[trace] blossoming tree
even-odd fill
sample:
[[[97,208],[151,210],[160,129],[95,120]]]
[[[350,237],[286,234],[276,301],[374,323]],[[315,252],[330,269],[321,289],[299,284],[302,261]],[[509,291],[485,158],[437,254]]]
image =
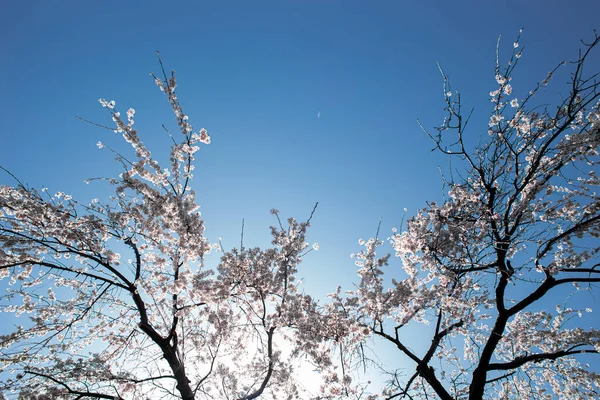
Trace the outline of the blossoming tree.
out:
[[[195,133],[175,94],[176,77],[163,73],[163,79],[154,78],[173,110],[181,133],[172,136],[169,167],[163,168],[142,142],[134,126],[134,109],[121,116],[113,101],[99,101],[110,112],[116,129],[135,151],[132,160],[116,153],[125,170],[118,178],[110,179],[115,194],[104,203],[95,199],[89,204],[79,202],[61,192],[52,195],[26,186],[15,178],[15,186],[0,186],[0,276],[8,286],[2,298],[2,310],[29,317],[26,322],[0,337],[4,395],[29,399],[129,399],[178,398],[187,400],[204,398],[251,399],[267,394],[269,398],[296,398],[303,391],[293,375],[298,357],[310,355],[317,366],[330,367],[329,356],[315,327],[320,316],[314,300],[297,290],[296,272],[303,255],[310,251],[304,237],[309,223],[289,219],[287,227],[272,228],[273,247],[267,250],[241,248],[223,253],[217,268],[206,267],[203,261],[212,246],[204,236],[204,226],[191,185],[194,156],[200,145],[211,143],[205,129]]]
[[[599,398],[600,392],[599,356],[600,348],[600,328],[590,306],[599,295],[600,275],[600,200],[598,170],[600,141],[600,84],[596,71],[587,71],[600,40],[597,35],[574,62],[567,95],[562,96],[555,107],[533,104],[558,68],[524,97],[517,97],[511,83],[513,72],[523,52],[517,41],[507,65],[496,64],[495,76],[498,87],[491,92],[492,111],[484,138],[475,146],[466,128],[469,119],[462,113],[460,97],[443,74],[447,117],[439,128],[429,134],[437,150],[449,156],[456,170],[446,174],[447,197],[439,204],[433,201],[407,221],[404,232],[396,232],[388,239],[403,267],[396,272],[389,267],[389,256],[377,257],[376,250],[384,243],[377,238],[359,242],[365,246],[358,256],[360,283],[350,294],[333,294],[338,313],[398,350],[398,356],[416,367],[403,376],[396,365],[379,365],[390,377],[383,393],[384,398],[439,398],[443,399],[522,398]],[[355,329],[354,341],[362,344],[365,332]],[[404,333],[416,326],[420,335]]]

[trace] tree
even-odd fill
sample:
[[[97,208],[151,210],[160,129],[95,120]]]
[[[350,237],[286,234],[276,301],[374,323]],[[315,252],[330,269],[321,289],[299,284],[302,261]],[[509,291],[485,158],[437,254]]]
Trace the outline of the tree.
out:
[[[589,306],[599,294],[600,204],[598,170],[600,139],[600,84],[596,70],[591,75],[586,68],[600,40],[596,35],[574,62],[567,95],[561,98],[555,107],[537,105],[533,102],[564,62],[523,98],[517,98],[511,80],[522,53],[517,39],[506,67],[496,61],[495,76],[498,87],[490,93],[492,108],[486,135],[474,147],[466,129],[469,118],[462,113],[460,93],[453,91],[443,72],[446,119],[439,128],[429,134],[437,149],[463,168],[449,171],[443,181],[449,192],[441,204],[430,202],[406,223],[404,232],[395,232],[388,240],[403,265],[400,271],[388,268],[390,255],[378,258],[376,251],[384,242],[377,237],[361,243],[365,247],[358,255],[360,284],[347,295],[334,294],[338,313],[394,348],[416,368],[404,378],[392,365],[379,365],[390,377],[382,396],[386,398],[439,398],[444,399],[533,398],[599,398],[600,380],[597,359],[600,348],[600,331]],[[430,336],[422,353],[412,349],[423,340],[402,333],[415,324]],[[594,367],[584,365],[594,360]]]
[[[94,199],[88,204],[78,202],[60,191],[54,195],[28,187],[13,176],[16,186],[0,186],[0,277],[9,279],[8,291],[2,297],[4,311],[28,315],[30,321],[1,337],[1,360],[6,394],[26,399],[119,399],[178,398],[187,400],[203,398],[252,399],[264,394],[279,398],[295,398],[303,391],[293,375],[301,356],[310,356],[316,368],[326,369],[332,366],[327,350],[321,316],[314,299],[300,292],[295,276],[303,256],[310,250],[304,236],[311,220],[302,223],[290,218],[284,228],[277,210],[272,211],[280,224],[272,229],[273,247],[266,250],[241,247],[224,253],[216,269],[204,266],[205,255],[211,250],[223,250],[219,243],[211,245],[204,236],[204,225],[191,186],[194,156],[201,144],[210,144],[210,137],[204,128],[195,134],[177,99],[175,74],[164,74],[162,80],[153,75],[158,88],[166,94],[181,133],[172,137],[169,168],[164,168],[145,146],[133,126],[135,111],[130,108],[124,117],[116,110],[114,101],[99,101],[112,116],[116,129],[136,152],[132,161],[115,151],[125,171],[117,178],[109,179],[115,193],[105,202]],[[331,323],[327,335],[336,334]]]

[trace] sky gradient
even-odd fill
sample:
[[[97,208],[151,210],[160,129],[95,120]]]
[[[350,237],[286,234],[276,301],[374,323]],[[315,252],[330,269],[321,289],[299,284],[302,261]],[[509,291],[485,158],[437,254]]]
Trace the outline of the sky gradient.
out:
[[[494,77],[496,43],[501,34],[500,59],[507,61],[520,28],[525,28],[519,45],[526,47],[513,79],[514,91],[526,93],[562,60],[576,60],[581,39],[591,39],[600,14],[599,1],[517,0],[436,2],[367,1],[187,1],[175,6],[163,1],[94,2],[19,0],[0,4],[0,110],[0,164],[32,187],[66,192],[83,202],[105,195],[102,185],[83,183],[86,178],[117,175],[121,170],[110,153],[95,146],[98,141],[124,151],[128,148],[120,136],[80,121],[75,116],[111,126],[110,117],[97,102],[99,97],[114,101],[123,113],[130,107],[136,109],[136,127],[150,151],[168,161],[169,139],[160,126],[164,123],[175,131],[173,113],[148,73],[161,71],[154,51],[160,50],[166,68],[177,70],[179,98],[195,129],[207,128],[213,143],[197,153],[194,187],[206,222],[206,235],[211,242],[221,237],[226,248],[237,247],[244,218],[246,247],[269,245],[269,226],[277,223],[268,211],[276,207],[284,217],[307,218],[316,202],[320,202],[308,238],[320,243],[320,251],[309,255],[299,275],[305,277],[306,291],[322,297],[340,285],[348,290],[357,278],[349,254],[360,250],[356,240],[373,236],[381,218],[384,239],[405,215],[411,216],[429,200],[441,200],[442,190],[439,168],[447,168],[447,159],[431,150],[433,146],[416,121],[431,129],[443,121],[442,82],[438,62],[461,95],[465,109],[475,109],[467,136],[473,144],[486,134],[491,105],[488,92],[496,88]],[[569,76],[565,69],[549,89],[550,97],[557,95]],[[12,183],[7,174],[0,174],[0,184]]]

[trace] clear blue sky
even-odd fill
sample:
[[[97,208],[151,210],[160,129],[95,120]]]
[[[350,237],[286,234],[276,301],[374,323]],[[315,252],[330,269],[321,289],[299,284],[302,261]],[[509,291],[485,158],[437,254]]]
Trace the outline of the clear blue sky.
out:
[[[438,61],[462,95],[465,108],[475,107],[474,122],[468,133],[473,140],[486,133],[490,90],[496,89],[493,72],[497,37],[503,35],[503,53],[507,58],[520,27],[525,27],[521,43],[526,49],[513,83],[516,90],[527,91],[561,60],[575,60],[580,39],[589,39],[599,26],[600,2],[547,0],[451,1],[185,1],[125,1],[4,1],[0,7],[0,111],[0,163],[32,186],[70,193],[85,203],[103,186],[84,185],[85,178],[116,175],[121,171],[109,152],[96,149],[98,140],[124,150],[121,137],[76,120],[76,116],[111,125],[109,116],[97,102],[98,98],[114,99],[121,111],[136,108],[136,126],[153,153],[168,157],[169,140],[160,127],[162,123],[173,126],[172,111],[148,74],[159,69],[154,50],[160,50],[166,66],[178,72],[180,99],[195,128],[207,127],[214,143],[199,152],[194,184],[206,221],[208,239],[213,241],[222,236],[226,248],[238,245],[241,221],[244,217],[246,246],[269,244],[270,208],[279,208],[284,216],[307,217],[316,201],[320,202],[309,238],[320,243],[320,250],[307,258],[304,271],[308,292],[324,295],[340,284],[347,288],[357,275],[349,253],[358,251],[357,239],[373,236],[381,217],[383,237],[401,220],[405,206],[409,215],[442,195],[438,165],[446,166],[446,159],[430,151],[433,146],[416,123],[418,117],[427,128],[438,125],[444,117]],[[9,183],[7,175],[0,175],[0,183]]]
[[[441,81],[436,62],[440,63],[462,95],[466,108],[475,107],[475,120],[468,134],[475,140],[486,131],[488,92],[496,87],[493,75],[496,40],[502,34],[506,57],[521,26],[525,28],[521,44],[527,48],[513,83],[516,90],[527,91],[561,60],[575,58],[580,39],[591,38],[600,10],[598,1],[458,1],[454,2],[348,1],[188,1],[172,7],[163,1],[20,1],[4,2],[0,9],[1,70],[0,89],[0,163],[32,186],[68,192],[88,202],[102,186],[84,185],[85,178],[115,175],[121,171],[109,152],[97,150],[95,143],[100,140],[117,148],[125,148],[118,136],[74,119],[78,116],[110,125],[110,118],[97,102],[98,98],[114,99],[123,112],[133,106],[139,132],[155,154],[167,154],[169,141],[159,125],[173,123],[172,113],[148,73],[159,69],[154,50],[160,50],[167,68],[178,71],[180,99],[195,128],[207,127],[214,143],[199,152],[194,184],[207,224],[208,239],[223,237],[227,248],[238,244],[241,221],[245,217],[246,245],[268,245],[268,226],[275,223],[268,210],[278,207],[284,216],[307,217],[315,201],[320,201],[310,238],[322,247],[307,259],[307,285],[314,270],[328,282],[318,293],[328,293],[338,282],[345,285],[356,275],[348,254],[358,250],[357,238],[373,236],[381,217],[384,238],[399,221],[406,206],[409,215],[442,193],[437,165],[447,166],[444,158],[430,151],[432,145],[417,125],[417,117],[429,128],[443,121]]]

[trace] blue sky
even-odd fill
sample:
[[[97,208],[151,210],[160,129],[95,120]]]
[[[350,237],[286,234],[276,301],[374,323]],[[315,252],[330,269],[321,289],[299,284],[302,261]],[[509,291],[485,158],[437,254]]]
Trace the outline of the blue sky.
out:
[[[447,159],[431,151],[432,144],[417,125],[417,118],[430,129],[444,119],[438,61],[462,95],[465,108],[476,109],[468,137],[474,141],[484,134],[490,105],[488,92],[496,88],[493,73],[497,36],[502,35],[501,55],[508,56],[520,28],[525,27],[521,43],[526,49],[513,81],[514,90],[527,91],[561,60],[576,58],[580,39],[591,38],[600,6],[596,1],[580,1],[568,5],[560,1],[461,1],[457,2],[335,1],[179,2],[177,7],[154,1],[101,2],[55,1],[18,1],[3,4],[1,20],[0,107],[5,115],[0,121],[0,163],[30,185],[68,192],[84,202],[98,196],[103,186],[83,183],[86,178],[119,174],[120,168],[110,153],[96,149],[97,140],[119,149],[127,149],[120,137],[77,120],[75,116],[110,125],[110,118],[97,102],[98,98],[114,99],[121,110],[136,108],[136,125],[153,154],[168,154],[169,141],[160,124],[173,124],[172,111],[148,74],[160,70],[154,51],[160,50],[167,68],[178,71],[179,97],[195,128],[207,127],[213,142],[198,154],[194,185],[205,217],[209,240],[222,237],[227,248],[238,244],[241,222],[245,217],[245,239],[247,246],[269,244],[270,208],[280,209],[283,216],[307,217],[316,201],[320,202],[309,238],[320,243],[320,250],[306,259],[306,289],[322,296],[339,284],[346,286],[355,278],[353,261],[347,255],[358,250],[357,239],[373,236],[381,217],[384,238],[401,219],[406,207],[409,215],[442,195],[438,166],[447,167]]]
[[[525,27],[520,44],[526,48],[512,83],[516,90],[527,91],[561,60],[575,60],[580,39],[590,39],[598,25],[600,3],[594,0],[568,2],[555,0],[442,1],[189,1],[170,4],[164,1],[21,1],[4,2],[0,7],[0,110],[0,164],[34,187],[70,193],[83,202],[99,196],[102,185],[84,185],[85,178],[116,175],[121,171],[109,152],[96,149],[98,140],[118,149],[125,149],[121,137],[77,120],[75,115],[110,126],[110,118],[97,102],[98,98],[114,99],[119,109],[136,108],[136,127],[152,152],[167,160],[169,141],[160,124],[173,125],[172,111],[148,74],[159,69],[154,50],[160,50],[166,67],[177,70],[179,98],[195,129],[207,127],[213,142],[198,153],[194,185],[206,222],[207,236],[211,242],[222,236],[226,249],[238,245],[241,223],[245,217],[245,245],[268,245],[270,225],[276,223],[268,210],[278,208],[283,216],[308,217],[315,202],[319,202],[309,239],[320,243],[320,251],[309,256],[303,271],[308,292],[324,296],[339,284],[347,288],[357,275],[349,253],[360,250],[356,240],[373,236],[381,217],[384,238],[408,210],[407,217],[442,194],[438,166],[447,167],[446,158],[431,152],[432,144],[417,125],[417,118],[429,129],[441,123],[444,116],[439,62],[461,94],[465,108],[476,108],[468,139],[476,142],[487,130],[487,117],[490,107],[488,92],[494,89],[495,41],[502,35],[501,58],[507,59],[519,29]],[[2,174],[0,183],[8,183],[10,178]],[[569,78],[563,73],[558,85]]]
[[[427,128],[438,125],[444,117],[438,61],[462,96],[466,108],[475,107],[475,118],[469,134],[476,140],[485,130],[489,91],[495,88],[493,73],[496,41],[503,34],[503,51],[507,57],[520,27],[525,28],[521,44],[527,48],[512,86],[526,92],[562,59],[575,59],[580,39],[591,37],[600,5],[594,1],[580,1],[568,5],[561,1],[479,1],[439,2],[359,1],[180,2],[177,7],[154,1],[134,2],[22,1],[2,5],[0,83],[1,131],[0,163],[32,186],[70,192],[84,201],[96,196],[93,185],[83,185],[85,178],[115,175],[120,169],[108,152],[96,149],[98,139],[119,149],[121,138],[75,119],[77,115],[103,124],[112,122],[96,101],[100,97],[115,100],[121,109],[136,108],[136,126],[154,153],[167,151],[169,141],[159,125],[172,123],[171,111],[147,73],[159,70],[154,50],[160,50],[166,66],[178,72],[180,99],[195,128],[206,127],[214,141],[198,155],[195,184],[207,223],[208,238],[224,237],[226,246],[237,244],[241,222],[244,217],[247,245],[267,244],[270,207],[279,208],[284,216],[307,217],[315,201],[320,201],[310,238],[321,243],[320,254],[311,256],[321,274],[351,278],[355,275],[348,254],[357,250],[356,239],[373,235],[381,217],[384,233],[399,222],[406,206],[409,215],[442,193],[437,165],[446,166],[446,159],[430,151],[432,145],[416,123],[418,117]]]

